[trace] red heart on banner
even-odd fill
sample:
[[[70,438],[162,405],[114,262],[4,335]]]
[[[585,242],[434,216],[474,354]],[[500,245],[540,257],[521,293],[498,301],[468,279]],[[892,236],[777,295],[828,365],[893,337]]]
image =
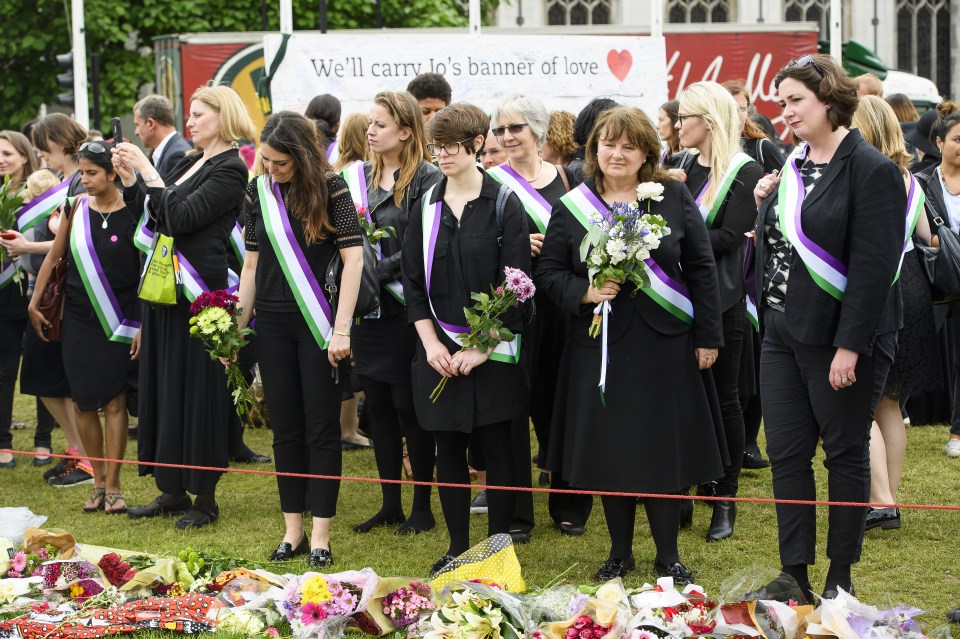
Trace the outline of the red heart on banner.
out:
[[[612,73],[616,77],[622,82],[628,74],[632,66],[633,61],[631,53],[626,50],[617,51],[615,50],[609,50],[607,57],[607,64]]]

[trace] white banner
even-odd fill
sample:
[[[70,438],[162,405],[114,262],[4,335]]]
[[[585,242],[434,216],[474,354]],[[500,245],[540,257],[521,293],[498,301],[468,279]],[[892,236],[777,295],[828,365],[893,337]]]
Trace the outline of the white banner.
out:
[[[576,113],[594,97],[609,97],[623,104],[639,107],[654,118],[660,105],[667,100],[667,79],[664,37],[617,36],[483,35],[477,37],[447,33],[409,35],[385,33],[381,35],[293,34],[271,84],[273,111],[292,110],[302,113],[313,96],[329,93],[341,100],[344,114],[367,111],[375,95],[382,90],[403,91],[416,75],[429,72],[441,73],[452,87],[453,100],[470,102],[488,111],[509,94],[522,93],[539,97],[549,111],[563,109]],[[282,39],[278,33],[264,36],[265,67],[270,70]]]

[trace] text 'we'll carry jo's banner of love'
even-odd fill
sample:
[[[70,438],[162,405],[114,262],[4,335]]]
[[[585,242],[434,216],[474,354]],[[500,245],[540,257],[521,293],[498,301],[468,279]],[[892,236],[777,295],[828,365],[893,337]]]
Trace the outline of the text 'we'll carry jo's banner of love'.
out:
[[[639,107],[652,116],[667,98],[667,80],[664,39],[660,37],[628,36],[584,36],[470,35],[445,33],[411,35],[386,33],[382,35],[292,34],[271,81],[273,111],[288,110],[303,112],[312,97],[326,92],[341,99],[344,113],[367,110],[375,95],[382,90],[402,91],[417,74],[432,72],[442,74],[451,85],[454,101],[467,101],[489,110],[509,94],[522,93],[539,97],[549,110],[565,109],[576,113],[594,97],[609,97],[624,104]],[[266,68],[270,70],[280,47],[281,35],[267,35],[264,42]]]

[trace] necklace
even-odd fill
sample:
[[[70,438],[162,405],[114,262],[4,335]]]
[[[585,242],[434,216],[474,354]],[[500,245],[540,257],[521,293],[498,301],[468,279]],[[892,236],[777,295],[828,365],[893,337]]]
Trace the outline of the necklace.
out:
[[[540,160],[540,166],[538,172],[534,178],[530,179],[524,178],[528,183],[532,183],[538,181],[541,176],[543,169],[544,163],[541,157]],[[508,164],[513,168],[509,160],[508,159]]]
[[[954,192],[950,189],[945,176],[938,167],[938,172],[940,173],[940,177],[944,190],[946,190],[949,195],[956,197],[960,196],[960,192]]]
[[[108,228],[108,216],[111,211],[105,214],[100,210],[96,209],[91,206],[90,208],[94,211],[101,217],[102,221],[101,228],[105,230]],[[122,199],[119,192],[115,201],[112,206],[113,209],[115,209]],[[97,206],[102,209],[106,207],[102,207],[97,201]],[[96,198],[94,198],[94,199],[96,203]]]

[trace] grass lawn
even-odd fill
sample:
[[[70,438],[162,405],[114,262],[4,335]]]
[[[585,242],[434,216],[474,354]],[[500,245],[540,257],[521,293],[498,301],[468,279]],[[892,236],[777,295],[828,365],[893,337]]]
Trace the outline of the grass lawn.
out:
[[[227,554],[264,561],[282,537],[283,526],[273,477],[227,473],[217,491],[222,516],[218,523],[197,531],[175,531],[172,519],[132,520],[124,516],[82,513],[81,506],[91,486],[58,489],[46,485],[40,476],[45,468],[33,468],[29,457],[18,456],[17,469],[0,471],[0,506],[25,506],[49,518],[45,526],[68,530],[82,543],[171,555],[188,546],[213,554]],[[862,561],[853,569],[858,598],[873,605],[908,604],[930,611],[919,619],[928,630],[945,623],[944,612],[960,605],[960,555],[957,551],[960,512],[904,510],[901,530],[867,532]],[[332,534],[332,548],[337,570],[372,567],[381,575],[423,576],[448,546],[439,505],[434,492],[434,512],[440,527],[415,537],[396,537],[389,528],[362,535],[354,534],[350,527],[370,516],[379,506],[379,487],[370,483],[343,482]],[[772,504],[740,504],[734,538],[710,545],[703,540],[710,520],[710,507],[697,503],[693,527],[680,533],[681,557],[710,595],[718,596],[721,581],[735,571],[754,565],[778,568],[776,521]],[[550,525],[545,495],[535,496],[537,527],[529,544],[516,547],[528,586],[543,585],[570,567],[566,581],[587,583],[608,552],[608,540],[598,499],[585,537],[566,538]],[[947,427],[908,428],[908,452],[899,499],[905,503],[957,504],[960,490],[960,460],[947,459],[941,450],[947,438]],[[639,568],[624,580],[629,587],[653,580],[654,549],[641,507],[634,546]],[[122,472],[123,488],[129,505],[144,505],[158,494],[151,476],[139,478],[131,465]],[[370,450],[344,453],[344,475],[376,477],[374,457]],[[743,472],[740,496],[772,497],[769,470]],[[820,562],[811,568],[811,581],[819,590],[826,573],[826,511],[818,508]],[[245,441],[257,452],[271,453],[270,430],[250,430]],[[14,418],[34,424],[34,398],[17,397]],[[32,451],[32,429],[14,431],[14,448]],[[472,516],[472,541],[480,541],[486,533],[486,516]],[[822,458],[813,463],[818,475],[818,499],[827,499]],[[57,428],[53,436],[57,451],[63,451],[63,436]],[[130,441],[126,458],[136,459],[136,442]],[[411,489],[404,488],[405,505],[409,507]],[[272,469],[273,465],[243,465],[247,468]],[[306,561],[294,565],[294,570],[306,569]]]

